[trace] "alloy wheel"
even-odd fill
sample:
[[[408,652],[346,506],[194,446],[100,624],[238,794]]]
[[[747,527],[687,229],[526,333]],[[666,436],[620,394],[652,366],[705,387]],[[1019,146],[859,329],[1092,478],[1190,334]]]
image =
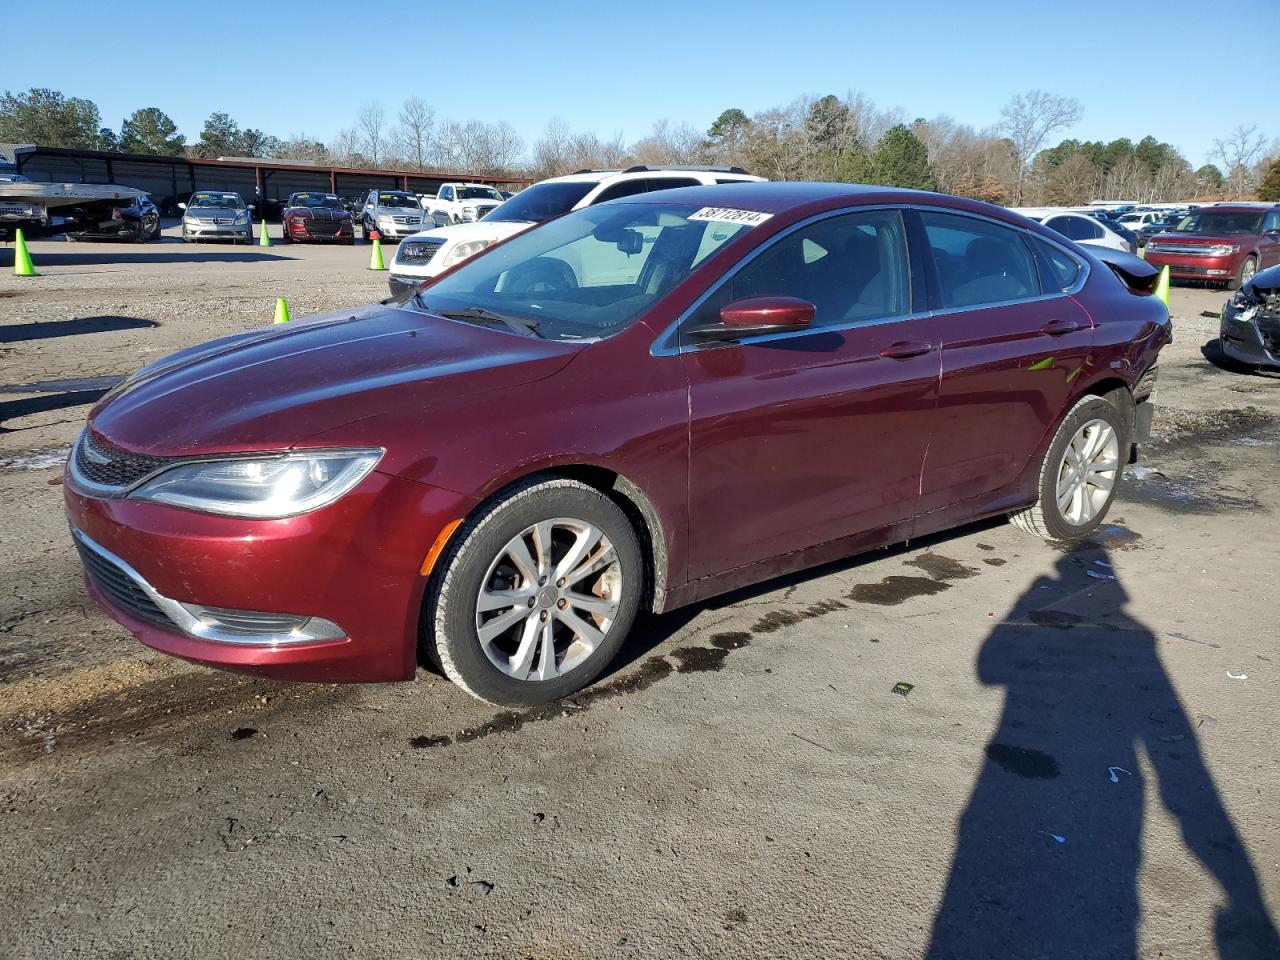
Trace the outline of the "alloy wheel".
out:
[[[1119,444],[1116,430],[1103,419],[1094,419],[1083,425],[1075,434],[1065,450],[1059,467],[1056,494],[1058,508],[1064,519],[1073,526],[1082,526],[1095,518],[1107,504],[1115,485],[1119,468]]]
[[[542,681],[561,676],[581,666],[604,641],[617,616],[623,593],[622,568],[613,544],[601,529],[586,521],[570,518],[557,518],[538,522],[511,539],[490,562],[476,598],[475,625],[480,644],[488,660],[505,674],[518,680]]]

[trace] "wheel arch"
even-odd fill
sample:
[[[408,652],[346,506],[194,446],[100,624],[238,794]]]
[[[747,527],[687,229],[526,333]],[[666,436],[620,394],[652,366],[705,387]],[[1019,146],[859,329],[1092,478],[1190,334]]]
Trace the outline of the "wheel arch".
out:
[[[619,472],[601,465],[578,461],[572,461],[526,468],[503,477],[483,492],[467,515],[468,518],[494,500],[513,488],[537,480],[557,478],[575,480],[595,489],[611,499],[623,510],[637,535],[646,572],[646,581],[641,599],[641,608],[660,613],[664,608],[669,587],[669,535],[653,502],[640,486]],[[439,571],[432,569],[431,578],[435,577]]]

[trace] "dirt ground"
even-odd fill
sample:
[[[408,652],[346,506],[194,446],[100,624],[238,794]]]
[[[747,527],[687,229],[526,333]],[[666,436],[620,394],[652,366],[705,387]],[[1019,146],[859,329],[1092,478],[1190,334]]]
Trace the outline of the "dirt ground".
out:
[[[1089,543],[1061,552],[992,521],[825,567],[645,622],[610,676],[571,701],[524,714],[487,707],[425,672],[412,684],[353,687],[286,685],[205,670],[146,650],[88,603],[61,509],[60,465],[92,402],[118,377],[179,347],[269,322],[277,295],[298,315],[382,298],[387,274],[367,272],[368,247],[183,247],[168,229],[164,244],[33,243],[38,279],[13,279],[11,248],[0,249],[0,856],[0,958],[485,957],[1278,958],[1274,919],[1280,911],[1280,753],[1280,647],[1277,624],[1280,376],[1224,370],[1213,347],[1223,292],[1174,288],[1175,341],[1162,355],[1155,440],[1106,524]]]

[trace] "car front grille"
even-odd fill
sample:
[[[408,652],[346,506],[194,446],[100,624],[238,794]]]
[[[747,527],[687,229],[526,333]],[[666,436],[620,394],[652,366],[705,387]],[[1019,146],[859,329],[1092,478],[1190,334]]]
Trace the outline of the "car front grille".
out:
[[[1182,265],[1181,264],[1170,267],[1172,271],[1182,274],[1186,274],[1201,275],[1205,276],[1209,275],[1210,268],[1196,265]]]
[[[309,234],[320,236],[332,236],[338,233],[344,225],[346,221],[308,219],[304,221],[306,229]]]
[[[396,215],[392,218],[395,223],[403,225],[419,225],[422,221],[422,217],[417,217]]]
[[[81,560],[93,584],[111,604],[135,619],[151,625],[172,629],[178,626],[158,607],[151,597],[127,571],[86,544],[77,536],[75,542]]]
[[[431,241],[411,241],[401,245],[396,258],[397,262],[408,265],[419,265],[428,263],[444,243],[438,239]]]
[[[1191,256],[1212,256],[1212,247],[1208,245],[1196,244],[1179,244],[1154,241],[1148,245],[1149,252]]]
[[[124,489],[171,462],[169,458],[150,456],[133,453],[109,443],[86,430],[77,444],[74,454],[74,466],[77,473],[86,480],[98,486]]]

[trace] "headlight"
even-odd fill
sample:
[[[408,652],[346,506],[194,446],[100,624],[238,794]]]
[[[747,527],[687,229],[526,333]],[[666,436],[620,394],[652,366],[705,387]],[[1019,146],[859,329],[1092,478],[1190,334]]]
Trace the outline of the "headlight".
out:
[[[394,225],[394,218],[389,215],[378,215],[377,222],[380,225]]]
[[[184,215],[183,219],[186,224],[195,225],[199,224],[199,219],[193,216],[189,215]]]
[[[493,242],[489,240],[477,240],[457,244],[447,255],[442,263],[442,267],[447,268],[480,252]]]
[[[463,206],[463,212],[473,214],[476,212],[476,207],[472,206]]]
[[[1240,249],[1238,245],[1222,244],[1213,245],[1208,248],[1208,254],[1212,256],[1227,256],[1236,253]]]
[[[247,210],[236,213],[235,219],[237,223],[249,223],[249,214]]]
[[[332,503],[349,491],[369,474],[384,453],[375,449],[300,452],[281,456],[252,459],[222,459],[178,465],[154,477],[130,493],[131,498],[149,500],[202,512],[261,519],[279,519],[309,512]]]

